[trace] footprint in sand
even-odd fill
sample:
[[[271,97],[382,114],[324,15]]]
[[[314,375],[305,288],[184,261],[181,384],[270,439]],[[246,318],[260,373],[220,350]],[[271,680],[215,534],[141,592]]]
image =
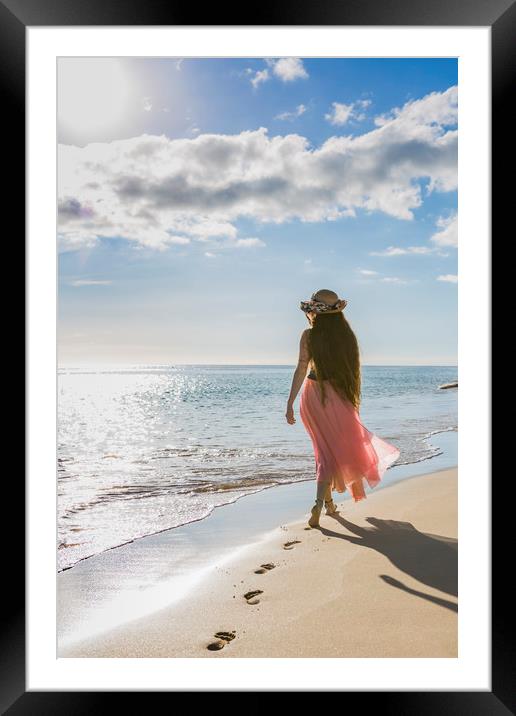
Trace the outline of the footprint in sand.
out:
[[[222,631],[215,634],[214,635],[218,640],[207,645],[207,649],[212,650],[218,650],[222,649],[225,645],[235,638],[236,633],[234,630],[231,632],[226,632]]]
[[[267,564],[262,564],[259,569],[254,570],[255,575],[256,574],[262,574],[272,569],[276,566],[272,563],[265,563]]]
[[[259,603],[260,601],[261,600],[255,598],[257,595],[263,593],[263,590],[252,590],[254,591],[250,591],[243,595],[245,599],[246,599],[248,604],[254,605]]]
[[[284,543],[283,548],[289,550],[289,549],[293,549],[293,545],[300,543],[300,540],[295,540],[291,541]]]

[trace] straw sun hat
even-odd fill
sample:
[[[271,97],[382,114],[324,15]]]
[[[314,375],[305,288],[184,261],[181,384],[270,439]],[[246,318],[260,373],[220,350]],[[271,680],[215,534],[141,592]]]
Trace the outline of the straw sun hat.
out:
[[[348,302],[344,299],[340,299],[336,293],[327,289],[322,289],[313,293],[309,300],[300,302],[300,308],[303,312],[307,313],[311,312],[319,314],[337,313],[344,309]]]

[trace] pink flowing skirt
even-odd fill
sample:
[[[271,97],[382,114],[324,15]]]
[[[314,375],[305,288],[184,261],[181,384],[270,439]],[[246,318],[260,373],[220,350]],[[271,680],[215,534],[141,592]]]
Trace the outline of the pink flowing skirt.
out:
[[[306,378],[301,392],[299,409],[302,421],[312,441],[315,457],[317,482],[330,482],[333,489],[340,493],[348,489],[355,502],[365,498],[364,479],[372,489],[380,482],[382,476],[387,469],[400,455],[399,449],[368,430],[361,422],[358,412],[350,401],[340,396],[329,381],[325,381],[326,395],[326,402],[323,407],[319,386],[316,380]]]

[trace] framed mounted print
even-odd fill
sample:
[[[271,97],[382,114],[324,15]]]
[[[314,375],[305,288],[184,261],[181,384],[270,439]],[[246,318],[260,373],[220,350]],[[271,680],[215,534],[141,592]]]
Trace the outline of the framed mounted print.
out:
[[[12,132],[27,149],[26,173],[15,167],[12,200],[19,201],[26,180],[27,314],[27,457],[26,504],[26,602],[18,596],[2,652],[9,655],[2,697],[6,712],[76,713],[102,709],[97,691],[341,691],[381,696],[391,713],[509,713],[515,702],[507,669],[511,647],[491,616],[491,548],[490,395],[489,391],[491,216],[507,189],[491,192],[491,146],[501,140],[512,48],[513,7],[423,6],[341,8],[334,4],[291,11],[276,4],[272,22],[188,24],[189,14],[168,17],[155,6],[102,6],[2,4],[4,95],[13,99]],[[19,574],[25,557],[19,553],[12,574]]]

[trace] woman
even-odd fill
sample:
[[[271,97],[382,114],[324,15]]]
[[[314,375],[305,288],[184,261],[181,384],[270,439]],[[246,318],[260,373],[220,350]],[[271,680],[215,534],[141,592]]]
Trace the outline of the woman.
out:
[[[293,378],[287,405],[286,418],[289,424],[295,423],[293,404],[302,384],[303,388],[300,399],[300,416],[313,444],[316,466],[316,500],[308,523],[310,527],[318,526],[324,499],[327,514],[332,514],[338,510],[332,499],[332,489],[342,494],[347,488],[356,502],[365,498],[364,478],[371,488],[379,483],[384,472],[401,455],[398,449],[368,430],[360,421],[361,382],[359,349],[356,337],[343,314],[347,301],[339,298],[334,291],[323,289],[313,294],[310,300],[300,302],[300,308],[306,315],[312,327],[304,330],[300,340],[298,363]],[[309,365],[310,373],[306,375]]]

